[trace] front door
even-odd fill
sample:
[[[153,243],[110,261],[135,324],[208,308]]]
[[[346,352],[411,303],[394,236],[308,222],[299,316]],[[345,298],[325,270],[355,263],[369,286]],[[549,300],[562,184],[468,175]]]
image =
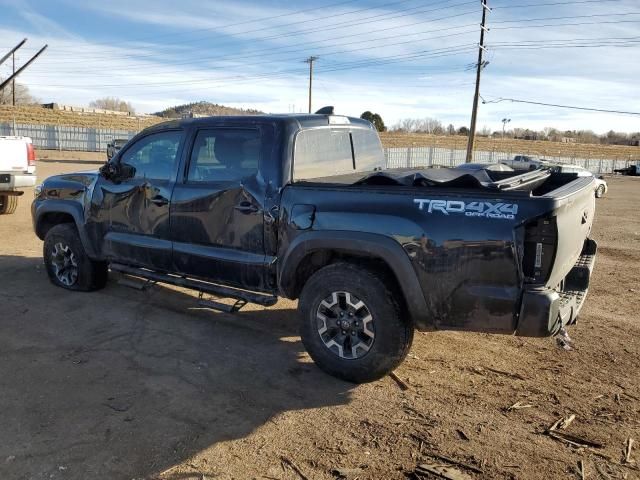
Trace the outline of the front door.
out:
[[[115,180],[99,179],[94,190],[90,219],[94,224],[97,244],[101,246],[101,254],[111,261],[136,266],[167,271],[172,270],[172,252],[169,225],[169,216],[171,196],[175,182],[184,135],[183,130],[168,130],[147,135],[137,140],[119,155],[120,170],[129,174],[121,176]]]
[[[187,163],[184,179],[175,186],[171,209],[171,228],[174,252],[174,263],[178,272],[211,281],[258,291],[269,291],[266,281],[266,269],[263,222],[264,187],[259,179],[259,166],[265,150],[260,127],[253,128],[204,128],[195,132]]]

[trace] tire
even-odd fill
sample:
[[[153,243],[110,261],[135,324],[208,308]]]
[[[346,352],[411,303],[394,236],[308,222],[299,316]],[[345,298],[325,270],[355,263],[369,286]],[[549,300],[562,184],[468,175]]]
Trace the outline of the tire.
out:
[[[596,190],[595,194],[596,198],[601,198],[604,194],[604,186],[602,185],[600,185]]]
[[[16,210],[18,203],[18,197],[11,195],[0,195],[0,214],[13,214]]]
[[[377,380],[394,370],[405,358],[411,346],[413,338],[413,326],[397,301],[398,295],[386,285],[378,273],[346,263],[336,263],[325,267],[313,274],[306,283],[299,298],[299,312],[301,323],[301,338],[306,349],[319,368],[331,375],[355,383],[363,383]]]
[[[46,234],[43,249],[43,257],[48,276],[54,285],[70,290],[79,291],[91,291],[103,288],[106,284],[108,277],[108,267],[106,262],[99,262],[91,260],[87,255],[80,239],[75,225],[68,223],[53,226]]]

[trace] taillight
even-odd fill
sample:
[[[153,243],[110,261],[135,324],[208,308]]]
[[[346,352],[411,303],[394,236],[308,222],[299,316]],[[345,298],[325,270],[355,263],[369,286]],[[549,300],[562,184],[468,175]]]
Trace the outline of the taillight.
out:
[[[27,156],[28,166],[33,167],[31,166],[35,166],[36,159],[35,150],[33,146],[33,144],[29,143],[26,144],[27,152]]]
[[[554,260],[557,241],[557,236],[556,217],[541,219],[528,223],[525,228],[523,264],[523,271],[526,283],[543,283],[549,278]]]

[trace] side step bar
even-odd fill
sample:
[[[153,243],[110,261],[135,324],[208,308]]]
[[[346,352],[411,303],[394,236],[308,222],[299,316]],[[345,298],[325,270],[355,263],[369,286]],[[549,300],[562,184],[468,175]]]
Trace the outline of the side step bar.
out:
[[[273,306],[277,301],[277,297],[272,295],[267,295],[214,284],[202,281],[170,274],[164,274],[141,268],[132,267],[125,265],[111,262],[110,267],[111,270],[143,278],[157,282],[175,285],[210,294],[222,297],[232,298],[245,303],[253,303],[265,306]],[[217,302],[211,302],[212,304],[221,305],[225,305]],[[238,301],[235,305],[239,305]]]

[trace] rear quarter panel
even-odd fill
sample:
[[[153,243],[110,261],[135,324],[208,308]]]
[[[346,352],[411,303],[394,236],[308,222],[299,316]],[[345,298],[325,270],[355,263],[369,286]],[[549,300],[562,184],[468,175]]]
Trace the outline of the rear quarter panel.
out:
[[[292,225],[288,216],[292,207],[297,204],[312,204],[316,207],[314,221],[309,230],[367,232],[393,239],[409,258],[425,298],[429,317],[433,326],[439,328],[502,332],[514,332],[521,289],[521,276],[516,245],[519,226],[552,204],[544,200],[534,202],[531,198],[511,194],[493,197],[474,191],[427,189],[364,187],[342,187],[294,185],[286,188],[282,198],[282,229],[281,248],[286,249],[286,245],[302,232]],[[441,200],[453,202],[453,208],[479,202],[486,211],[485,203],[517,205],[517,213],[508,218],[494,218],[468,215],[464,212],[430,209],[416,200]]]

